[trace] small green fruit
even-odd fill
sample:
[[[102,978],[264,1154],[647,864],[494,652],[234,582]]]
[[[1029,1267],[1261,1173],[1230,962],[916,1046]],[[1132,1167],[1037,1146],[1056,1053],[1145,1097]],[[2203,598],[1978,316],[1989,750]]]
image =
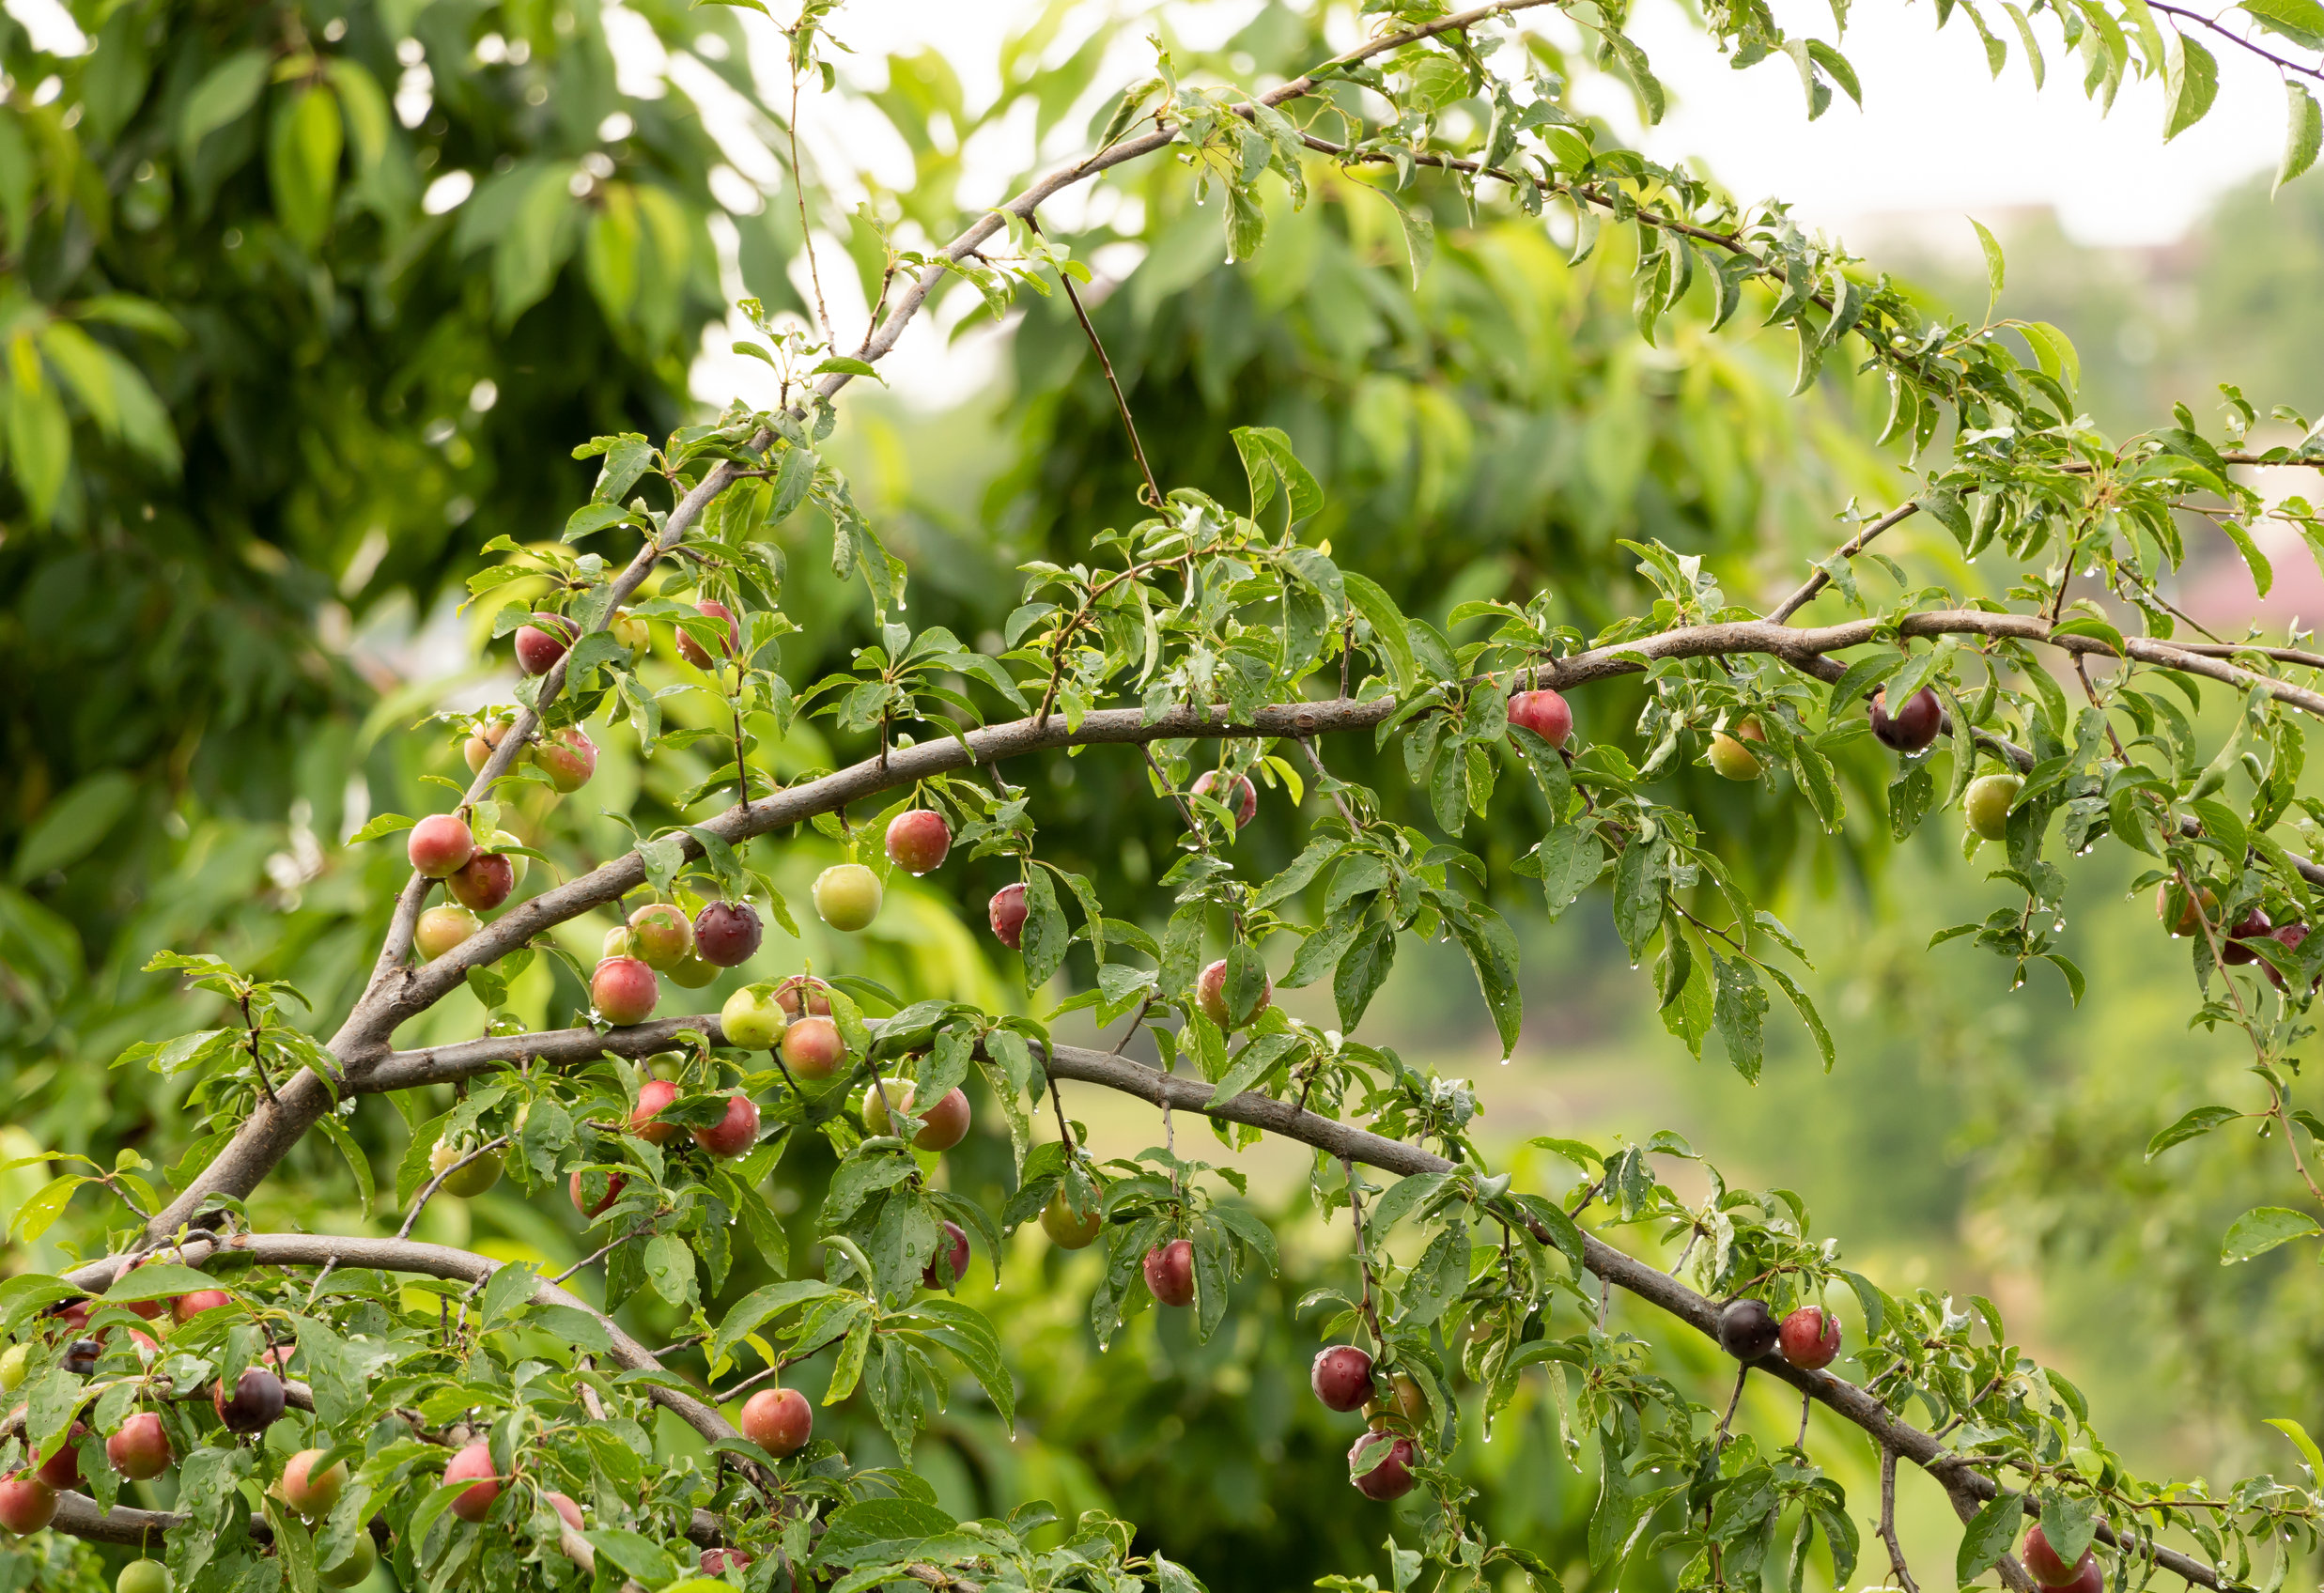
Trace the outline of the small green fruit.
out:
[[[142,1558],[132,1562],[123,1569],[116,1581],[115,1593],[172,1593],[174,1582],[171,1574],[164,1565],[158,1561]]]
[[[771,986],[747,986],[733,993],[720,1007],[720,1021],[727,1044],[751,1050],[772,1050],[789,1025],[787,1015],[776,998]]]
[[[1061,1186],[1044,1207],[1040,1216],[1041,1225],[1053,1243],[1063,1249],[1079,1250],[1092,1243],[1104,1230],[1104,1219],[1100,1210],[1094,1203],[1087,1212],[1078,1212],[1069,1205]]]
[[[27,1374],[29,1346],[18,1343],[0,1354],[0,1389],[12,1391],[22,1384]]]
[[[868,867],[848,862],[829,868],[816,878],[812,892],[817,913],[829,926],[848,933],[863,930],[876,918],[882,903],[883,888],[877,876]]]
[[[337,1566],[319,1572],[319,1579],[324,1585],[339,1589],[352,1588],[368,1580],[377,1565],[378,1553],[370,1533],[366,1530],[354,1534],[346,1556]]]
[[[458,1168],[445,1178],[441,1187],[446,1193],[464,1199],[475,1198],[488,1191],[500,1180],[504,1165],[498,1152],[488,1152]],[[469,1148],[440,1140],[430,1154],[431,1172],[442,1173],[458,1163]]]
[[[1968,827],[1983,839],[1997,841],[2005,839],[2008,816],[2023,785],[2022,778],[2013,773],[1991,773],[1974,780],[1966,789],[1963,806]]]
[[[1714,772],[1728,780],[1742,781],[1756,780],[1760,772],[1761,763],[1745,742],[1764,742],[1763,734],[1756,718],[1745,718],[1736,728],[1735,734],[1714,733],[1707,758]]]

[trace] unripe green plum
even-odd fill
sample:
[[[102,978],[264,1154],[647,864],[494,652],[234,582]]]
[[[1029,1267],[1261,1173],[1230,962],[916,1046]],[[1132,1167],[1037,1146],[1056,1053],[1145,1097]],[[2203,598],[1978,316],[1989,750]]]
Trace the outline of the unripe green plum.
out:
[[[1998,841],[2006,839],[2007,819],[2024,781],[2015,773],[1996,772],[1984,775],[1971,781],[1964,794],[1963,810],[1968,827],[1984,840]]]
[[[607,627],[620,645],[634,655],[642,652],[649,646],[651,642],[651,632],[645,619],[627,609],[618,611]]]
[[[788,1027],[788,1018],[772,990],[764,984],[741,988],[729,996],[720,1010],[720,1026],[727,1044],[751,1050],[772,1050]]]
[[[23,1384],[27,1374],[30,1346],[16,1343],[0,1354],[0,1390],[13,1391]]]
[[[482,726],[468,737],[463,746],[464,760],[473,774],[480,774],[492,752],[498,749],[513,727],[513,720],[494,720]],[[530,754],[530,748],[521,748],[511,762],[511,766],[523,763]]]
[[[322,1585],[339,1589],[358,1587],[370,1578],[378,1561],[377,1547],[369,1532],[365,1530],[353,1534],[346,1556],[335,1566],[318,1571]]]
[[[174,1580],[166,1566],[156,1560],[141,1558],[124,1567],[116,1582],[116,1593],[173,1593]]]
[[[632,936],[633,954],[658,971],[669,969],[693,953],[693,933],[690,923],[680,908],[669,903],[651,903],[638,908],[627,921]]]
[[[882,903],[883,888],[875,874],[861,864],[847,863],[831,866],[819,875],[813,888],[813,899],[819,917],[829,926],[849,934],[864,929],[876,918]]]
[[[1052,1196],[1042,1211],[1040,1220],[1046,1234],[1061,1248],[1075,1250],[1085,1248],[1099,1236],[1105,1225],[1102,1210],[1094,1203],[1086,1211],[1077,1211],[1067,1200],[1061,1186]]]
[[[1744,742],[1764,742],[1763,733],[1756,717],[1747,717],[1737,726],[1733,735],[1713,733],[1707,760],[1714,772],[1728,780],[1742,781],[1756,780],[1760,772],[1760,761]]]
[[[413,944],[423,956],[431,961],[451,951],[482,928],[482,921],[474,912],[464,906],[442,905],[422,911],[414,926]]]
[[[472,1199],[482,1195],[496,1184],[504,1170],[500,1154],[489,1151],[462,1165],[458,1165],[470,1147],[441,1139],[430,1152],[431,1172],[443,1174],[447,1168],[457,1168],[445,1177],[441,1186],[443,1192],[464,1199]]]
[[[1388,1379],[1386,1391],[1365,1401],[1362,1408],[1369,1425],[1375,1430],[1394,1430],[1410,1432],[1419,1431],[1427,1416],[1426,1398],[1416,1380],[1407,1374],[1399,1372]]]
[[[2169,926],[2169,932],[2175,938],[2199,933],[2205,920],[2214,917],[2219,909],[2217,898],[2208,886],[2198,886],[2192,897],[2174,879],[2158,886],[2156,903],[2157,915]]]
[[[667,971],[667,976],[673,983],[689,990],[705,988],[716,982],[721,971],[719,967],[703,959],[697,954],[689,954]]]

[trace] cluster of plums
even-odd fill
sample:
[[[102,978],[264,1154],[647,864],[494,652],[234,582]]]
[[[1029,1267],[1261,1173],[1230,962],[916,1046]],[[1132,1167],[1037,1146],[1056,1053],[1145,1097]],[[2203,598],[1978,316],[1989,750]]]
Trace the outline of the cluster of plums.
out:
[[[2105,1578],[2093,1553],[2086,1548],[2077,1562],[2068,1565],[2051,1546],[2039,1524],[2030,1527],[2023,1541],[2022,1560],[2036,1584],[2053,1593],[2103,1593]]]
[[[1902,707],[1891,714],[1885,690],[1876,691],[1867,710],[1874,736],[1890,749],[1909,754],[1927,750],[1944,727],[1944,709],[1933,688],[1923,687],[1907,698]],[[1963,795],[1963,814],[1968,828],[1984,841],[2005,840],[2007,819],[2023,786],[2022,777],[2012,771],[1994,771],[1971,781]],[[1745,716],[1728,731],[1713,732],[1706,759],[1712,769],[1722,777],[1741,782],[1758,779],[1763,767],[1751,744],[1764,744],[1764,731],[1757,716]]]
[[[1819,1370],[1829,1365],[1839,1353],[1842,1330],[1837,1318],[1815,1306],[1799,1307],[1778,1322],[1762,1301],[1743,1297],[1731,1302],[1720,1312],[1716,1334],[1723,1349],[1737,1359],[1750,1363],[1775,1354],[1799,1369]]]
[[[506,831],[495,831],[489,846],[479,846],[468,825],[452,813],[425,816],[414,826],[408,840],[408,856],[416,872],[428,878],[442,880],[454,902],[422,911],[414,926],[414,944],[425,958],[433,959],[445,954],[482,929],[479,914],[502,905],[524,879],[529,859],[517,850],[522,843]]]
[[[1386,1502],[1404,1495],[1416,1483],[1412,1469],[1418,1451],[1414,1438],[1426,1413],[1425,1398],[1413,1379],[1401,1373],[1384,1380],[1376,1371],[1372,1355],[1356,1345],[1334,1345],[1318,1353],[1310,1367],[1310,1387],[1319,1400],[1333,1412],[1364,1412],[1368,1429],[1350,1448],[1351,1483],[1368,1498]],[[1352,1471],[1373,1434],[1391,1434],[1391,1443],[1375,1451],[1371,1464],[1361,1473]]]
[[[2284,977],[2270,965],[2265,964],[2247,943],[2261,938],[2272,939],[2287,951],[2297,950],[2308,936],[2310,927],[2301,920],[2276,926],[2263,909],[2254,905],[2225,929],[2218,959],[2226,966],[2244,966],[2258,963],[2266,976],[2278,989],[2284,988]],[[2208,886],[2197,886],[2192,896],[2171,881],[2157,888],[2156,911],[2175,937],[2201,933],[2204,923],[2217,918],[2219,900]]]
[[[84,1483],[85,1457],[79,1446],[89,1431],[76,1420],[62,1446],[45,1462],[0,1480],[0,1527],[19,1536],[39,1530],[54,1519],[61,1492]],[[292,1353],[290,1346],[277,1346],[240,1373],[230,1389],[223,1379],[213,1385],[211,1404],[217,1418],[230,1432],[259,1434],[283,1415],[288,1402],[281,1370]],[[105,1462],[126,1480],[159,1478],[177,1458],[160,1415],[152,1411],[132,1411],[104,1441]],[[286,1503],[309,1520],[319,1519],[334,1506],[347,1476],[343,1463],[319,1476],[309,1475],[323,1451],[312,1448],[291,1458],[279,1489]],[[231,1305],[225,1291],[203,1290],[167,1299],[130,1303],[127,1308],[152,1322],[165,1313],[180,1326],[208,1311]],[[351,1554],[321,1579],[332,1587],[351,1587],[369,1577],[377,1554],[367,1536],[360,1534]],[[167,1593],[166,1571],[152,1561],[139,1561],[126,1571],[121,1585],[132,1593]],[[22,1384],[29,1369],[29,1346],[18,1345],[0,1354],[0,1386],[11,1390]],[[73,1375],[92,1375],[101,1347],[95,1338],[75,1338],[64,1366]],[[54,1319],[67,1331],[77,1332],[87,1324],[91,1303],[83,1299],[57,1309]],[[132,1335],[149,1358],[160,1347],[144,1332]]]
[[[682,988],[700,989],[714,982],[721,969],[741,965],[756,953],[764,940],[764,925],[756,910],[746,902],[715,901],[704,905],[690,920],[674,903],[651,902],[634,910],[625,924],[608,932],[591,981],[591,997],[597,1013],[610,1024],[627,1027],[650,1017],[660,998],[659,975],[666,974]]]
[[[546,674],[580,638],[579,625],[566,615],[537,611],[514,632],[514,652],[519,669],[529,676]],[[627,610],[618,610],[606,627],[619,644],[634,656],[644,651],[650,643],[650,631],[644,619]],[[705,600],[695,605],[696,611],[705,618],[725,623],[726,636],[722,651],[729,659],[739,654],[739,626],[734,612],[717,600]],[[714,656],[682,626],[675,631],[679,655],[696,668],[713,667]]]

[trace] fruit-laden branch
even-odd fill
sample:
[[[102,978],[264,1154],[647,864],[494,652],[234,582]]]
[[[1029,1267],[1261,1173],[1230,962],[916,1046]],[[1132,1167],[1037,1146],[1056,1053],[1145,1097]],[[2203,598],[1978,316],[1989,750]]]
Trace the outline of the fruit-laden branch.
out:
[[[1189,1111],[1249,1125],[1308,1145],[1329,1155],[1405,1176],[1450,1171],[1455,1164],[1415,1146],[1390,1139],[1264,1095],[1247,1092],[1220,1103],[1207,1083],[1165,1074],[1119,1055],[1057,1045],[1047,1055],[1052,1076],[1112,1089],[1170,1110]],[[1951,1494],[1982,1502],[1997,1495],[1998,1484],[1974,1469],[1972,1459],[1948,1451],[1937,1437],[1901,1421],[1862,1387],[1819,1370],[1804,1370],[1773,1355],[1751,1366],[1789,1384],[1931,1475]],[[1662,1271],[1584,1233],[1584,1265],[1604,1281],[1623,1289],[1716,1341],[1719,1306]],[[2155,1563],[2194,1585],[2217,1590],[2223,1585],[2216,1570],[2184,1554],[2155,1546]],[[2117,1539],[2102,1523],[2096,1536],[2112,1546]],[[2027,1515],[2039,1515],[2035,1500],[2025,1500]]]
[[[1070,730],[1062,719],[1015,720],[900,749],[726,812],[702,827],[731,845],[936,775],[1045,750],[1191,737],[1300,738],[1371,729],[1398,710],[1393,698],[1275,704],[1238,721],[1217,707],[1205,714],[1181,707],[1151,721],[1138,709],[1095,710]],[[343,1070],[343,1087],[358,1088],[386,1056],[395,1028],[462,983],[468,968],[494,961],[561,923],[619,898],[645,881],[643,861],[634,850],[513,909],[435,962],[392,969],[364,998],[330,1044]],[[1804,629],[1759,619],[1685,626],[1526,668],[1538,685],[1564,689],[1642,671],[1661,658],[1764,654],[1828,683],[1845,672],[1829,655],[1879,641],[1885,622],[1869,619]],[[332,1088],[312,1073],[300,1074],[256,1108],[231,1143],[147,1229],[149,1243],[164,1242],[214,1193],[246,1197],[332,1104]],[[1901,638],[1977,635],[2053,646],[2075,655],[2115,656],[2105,641],[2082,635],[2056,636],[2041,616],[1973,611],[1936,611],[1908,615],[1895,627]],[[2324,695],[2173,643],[2130,637],[2125,642],[2131,658],[2249,688],[2257,686],[2291,704],[2324,717]],[[1979,732],[1980,740],[2024,767],[2025,754]],[[2324,869],[2300,858],[2302,875],[2324,886]],[[689,861],[701,857],[701,843],[689,836],[681,843]]]
[[[482,1285],[506,1263],[450,1246],[407,1240],[309,1234],[250,1233],[221,1240],[199,1234],[169,1251],[170,1257],[196,1269],[210,1257],[225,1250],[259,1264],[279,1267],[336,1266],[408,1274]],[[612,1344],[607,1357],[625,1370],[663,1370],[658,1358],[604,1313],[565,1289],[544,1279],[530,1297],[532,1304],[572,1307],[598,1321]],[[649,1398],[671,1411],[709,1442],[740,1436],[712,1406],[677,1389],[652,1383],[646,1386]],[[108,1257],[64,1275],[68,1282],[100,1295],[131,1265],[132,1256]]]
[[[1262,1129],[1325,1153],[1402,1176],[1449,1171],[1455,1164],[1421,1149],[1252,1091],[1219,1102],[1210,1085],[1159,1071],[1114,1053],[1061,1045],[1046,1050],[1051,1077],[1108,1088],[1169,1110],[1193,1112]],[[581,1064],[610,1051],[635,1059],[667,1047],[680,1029],[697,1029],[715,1046],[725,1043],[720,1019],[715,1013],[671,1018],[599,1033],[584,1028],[391,1054],[356,1088],[400,1089],[470,1077],[519,1060]],[[1936,1436],[1904,1422],[1862,1387],[1821,1371],[1797,1369],[1776,1357],[1752,1366],[1788,1383],[1867,1434],[1875,1444],[1915,1463],[1970,1509],[1998,1493],[1998,1485]],[[1584,1263],[1588,1271],[1716,1340],[1720,1306],[1660,1270],[1585,1232]],[[2214,1589],[2223,1586],[2218,1572],[2181,1553],[2156,1547],[2155,1563],[2192,1584]],[[315,1260],[334,1244],[389,1244],[389,1242],[302,1240]],[[436,1246],[406,1246],[459,1258],[472,1268],[493,1263]],[[92,1279],[110,1276],[109,1261],[84,1270]],[[2115,1545],[2113,1532],[2100,1525],[2099,1539]],[[260,1235],[257,1244],[280,1243],[280,1236]],[[2037,1504],[2028,1498],[2027,1514],[2038,1516]]]

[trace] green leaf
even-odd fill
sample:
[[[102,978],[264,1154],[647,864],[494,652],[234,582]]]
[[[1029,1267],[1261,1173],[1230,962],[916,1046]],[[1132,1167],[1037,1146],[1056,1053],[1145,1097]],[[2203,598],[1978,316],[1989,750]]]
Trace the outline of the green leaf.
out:
[[[2320,1454],[2316,1445],[2301,1423],[2291,1418],[2267,1418],[2267,1424],[2275,1428],[2292,1441],[2299,1449],[2310,1470],[2312,1482],[2324,1479],[2324,1454]]]
[[[596,1550],[627,1574],[656,1587],[674,1581],[678,1575],[677,1562],[657,1543],[632,1531],[617,1528],[596,1528],[581,1534]]]
[[[2001,245],[1991,231],[1973,218],[1971,224],[1976,232],[1985,259],[1989,292],[1989,314],[2001,296],[2006,279],[2006,262]]]
[[[1968,1524],[1957,1555],[1957,1582],[1964,1587],[1971,1584],[2010,1549],[2018,1535],[2023,1518],[2024,1497],[2018,1493],[2004,1493],[1986,1503]]]
[[[2204,46],[2174,29],[2165,39],[2164,72],[2166,109],[2164,138],[2166,143],[2202,118],[2212,106],[2218,88],[2217,62]]]
[[[201,1272],[178,1263],[151,1262],[124,1274],[101,1297],[108,1303],[141,1302],[220,1288],[219,1281]]]
[[[2277,190],[2311,168],[2324,144],[2324,109],[2303,85],[2288,78],[2285,85],[2287,103],[2287,124],[2285,145],[2272,187]]]
[[[318,244],[330,226],[345,131],[337,98],[328,87],[310,85],[299,88],[274,108],[267,165],[277,216],[287,233],[309,251]]]
[[[1403,614],[1385,591],[1369,578],[1351,570],[1341,571],[1348,598],[1371,628],[1372,643],[1384,654],[1391,683],[1399,694],[1409,689],[1416,679],[1416,665]]]
[[[268,79],[271,63],[269,52],[251,49],[228,57],[210,70],[187,98],[179,116],[178,143],[180,158],[190,163],[205,137],[240,117],[253,106]]]
[[[2316,0],[2239,0],[2239,8],[2271,31],[2289,39],[2309,50],[2324,50],[2324,7]]]
[[[19,845],[11,872],[14,881],[21,885],[76,863],[96,848],[128,810],[136,794],[136,782],[126,773],[111,769],[84,779],[49,802]]]
[[[2223,1106],[2210,1106],[2195,1108],[2186,1113],[2171,1125],[2156,1133],[2148,1142],[2145,1159],[2149,1160],[2163,1151],[2209,1132],[2226,1122],[2235,1121],[2245,1114]]]
[[[1336,1008],[1342,1032],[1353,1032],[1392,967],[1396,951],[1395,933],[1391,925],[1375,920],[1366,924],[1339,962],[1333,986]]]
[[[2260,1207],[2245,1213],[2231,1226],[2223,1243],[2222,1265],[2251,1260],[2291,1240],[2318,1232],[2318,1223],[2305,1214],[2279,1207]]]
[[[1368,184],[1395,208],[1406,241],[1414,289],[1418,289],[1424,272],[1433,260],[1435,245],[1435,219],[1423,201],[1412,201],[1392,190]]]

